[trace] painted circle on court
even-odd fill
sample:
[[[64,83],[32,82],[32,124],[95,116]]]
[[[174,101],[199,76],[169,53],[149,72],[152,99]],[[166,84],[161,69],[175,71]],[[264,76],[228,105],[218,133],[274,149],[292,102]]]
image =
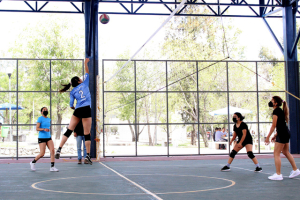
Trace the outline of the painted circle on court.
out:
[[[210,180],[215,180],[219,181],[228,182],[228,184],[224,186],[220,187],[201,189],[182,191],[178,191],[158,192],[154,192],[152,193],[160,195],[169,194],[181,194],[190,193],[203,192],[208,191],[219,190],[231,187],[235,185],[235,182],[231,180],[222,178],[204,176],[190,175],[184,175],[162,174],[127,174],[123,176],[125,176],[129,177],[134,176],[152,176],[150,177],[158,176],[163,177],[161,176],[172,177],[177,177],[182,179],[184,177],[189,177],[205,179]],[[72,194],[79,194],[100,195],[112,195],[110,196],[116,195],[114,196],[121,195],[149,195],[146,193],[108,193],[86,192],[82,192],[66,191],[60,190],[62,191],[47,189],[40,186],[43,183],[48,183],[54,181],[58,181],[60,182],[64,180],[80,179],[102,177],[118,177],[114,175],[97,175],[95,176],[87,176],[73,177],[63,178],[53,179],[37,182],[31,185],[32,188],[43,191],[59,193]],[[84,181],[80,180],[80,181],[76,180],[76,182],[71,181],[78,186],[78,183],[84,185]],[[99,186],[101,186],[101,179],[99,182]],[[213,187],[214,182],[210,183]],[[158,184],[156,185],[159,185],[159,181]],[[60,185],[63,186],[63,184]]]

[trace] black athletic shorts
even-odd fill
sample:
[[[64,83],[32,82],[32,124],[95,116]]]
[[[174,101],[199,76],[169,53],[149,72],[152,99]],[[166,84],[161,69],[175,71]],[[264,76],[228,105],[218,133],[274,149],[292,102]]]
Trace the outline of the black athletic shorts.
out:
[[[75,109],[75,110],[73,114],[75,116],[79,118],[90,118],[91,116],[91,110],[90,106],[84,106],[86,107],[82,107]]]
[[[278,132],[276,138],[276,142],[284,144],[289,143],[290,137],[290,132],[287,128],[287,130],[283,132]]]
[[[38,143],[46,143],[51,140],[52,140],[51,136],[50,138],[38,138]]]
[[[253,146],[253,142],[252,138],[248,139],[245,139],[242,144],[243,148],[244,147],[249,144],[252,144]],[[237,143],[238,143],[241,141],[239,140]]]

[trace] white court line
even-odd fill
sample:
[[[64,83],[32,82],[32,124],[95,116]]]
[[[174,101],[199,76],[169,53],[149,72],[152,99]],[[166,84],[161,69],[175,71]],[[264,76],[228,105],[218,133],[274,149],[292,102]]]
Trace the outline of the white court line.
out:
[[[200,167],[214,165],[220,165],[224,166],[224,165],[216,163],[217,164],[200,164],[200,163],[196,165],[186,165],[188,164],[176,165],[177,164],[173,165],[147,165],[147,167],[190,167],[188,168],[196,167]],[[116,168],[120,167],[125,168],[123,167],[132,168],[140,168],[140,166],[138,165],[126,165],[128,166],[124,165],[116,165],[112,167],[118,167]],[[274,163],[262,163],[260,164],[267,165],[274,165]],[[235,163],[235,165],[245,165],[245,163]],[[289,164],[289,162],[282,162],[282,164]],[[300,165],[300,162],[296,162],[294,163],[299,163]],[[120,162],[122,162],[121,160]]]
[[[244,170],[253,172],[253,170],[245,169],[246,168],[234,167],[230,166],[231,168],[235,168]],[[266,173],[262,171],[263,172],[258,172],[260,173],[268,175],[274,175],[271,173]],[[300,178],[291,178],[294,179],[300,180]],[[282,176],[288,178],[290,177],[287,176]],[[222,164],[222,166],[223,166],[223,165]]]
[[[210,165],[219,165],[217,164],[202,164],[198,165],[192,165],[194,166],[188,165],[147,165],[147,167],[199,167],[207,165],[207,166]],[[125,167],[134,168],[138,168],[142,167],[137,165],[133,166],[130,165],[126,166],[117,165],[113,167],[120,167],[124,168]]]
[[[112,171],[118,175],[131,183],[142,190],[146,193],[152,196],[158,200],[164,200],[153,193],[146,189],[134,182],[129,179],[116,171],[111,168],[100,162],[100,164],[107,168],[108,169]]]

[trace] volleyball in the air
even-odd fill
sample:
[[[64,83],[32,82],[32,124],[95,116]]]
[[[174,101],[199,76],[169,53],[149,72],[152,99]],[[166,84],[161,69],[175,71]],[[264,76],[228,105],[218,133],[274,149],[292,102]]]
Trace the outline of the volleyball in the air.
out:
[[[102,24],[107,24],[109,21],[109,16],[105,14],[102,14],[99,19]]]

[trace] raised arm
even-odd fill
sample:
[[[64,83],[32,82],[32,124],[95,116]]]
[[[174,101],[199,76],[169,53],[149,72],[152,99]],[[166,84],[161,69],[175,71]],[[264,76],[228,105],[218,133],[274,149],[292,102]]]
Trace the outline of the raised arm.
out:
[[[90,61],[89,58],[86,58],[85,61],[85,72],[89,74],[88,62]]]

